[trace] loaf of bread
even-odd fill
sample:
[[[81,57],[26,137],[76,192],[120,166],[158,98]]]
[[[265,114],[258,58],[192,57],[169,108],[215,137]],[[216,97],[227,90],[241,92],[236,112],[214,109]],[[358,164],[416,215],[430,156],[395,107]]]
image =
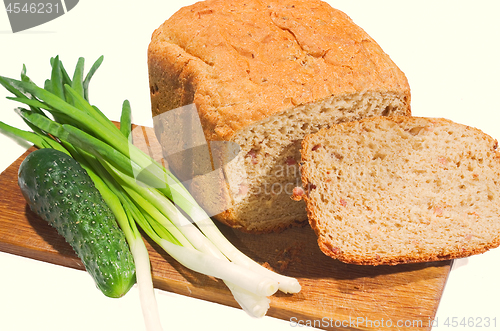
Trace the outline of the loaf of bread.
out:
[[[173,172],[190,186],[202,205],[223,202],[228,206],[216,215],[217,219],[233,227],[250,232],[267,232],[280,230],[297,223],[307,222],[305,203],[290,200],[292,189],[300,183],[299,165],[301,140],[307,135],[336,123],[356,120],[372,116],[410,115],[410,90],[406,77],[374,40],[345,14],[318,0],[249,0],[241,1],[207,0],[182,8],[154,31],[148,50],[148,64],[153,118],[156,133]],[[241,148],[229,158],[234,149],[214,155],[203,151],[203,143],[190,135],[197,130],[199,124],[207,141],[233,142]],[[197,179],[207,174],[206,164],[224,164],[223,171],[213,176],[221,185],[199,185]],[[200,118],[187,120],[182,116],[161,116],[193,104]],[[172,153],[170,149],[181,149],[187,145],[190,150],[180,154]],[[219,161],[232,159],[229,163]]]
[[[397,117],[376,117],[337,125],[329,129],[322,130],[305,138],[302,147],[302,179],[310,224],[317,234],[319,247],[327,255],[348,263],[372,265],[433,261],[464,257],[484,252],[500,245],[500,155],[497,149],[497,141],[477,129],[442,119]]]

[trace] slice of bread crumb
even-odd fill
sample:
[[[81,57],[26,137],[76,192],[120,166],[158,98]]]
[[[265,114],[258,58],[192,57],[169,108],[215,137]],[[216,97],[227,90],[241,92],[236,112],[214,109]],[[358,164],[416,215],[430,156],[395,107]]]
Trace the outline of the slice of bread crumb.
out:
[[[306,137],[302,145],[302,182],[306,192],[302,196],[306,202],[309,221],[317,235],[320,249],[327,255],[348,263],[369,265],[392,264],[443,260],[464,257],[485,252],[500,245],[500,155],[497,150],[497,141],[479,130],[444,119],[396,116],[392,117],[376,117],[358,121],[342,123]]]

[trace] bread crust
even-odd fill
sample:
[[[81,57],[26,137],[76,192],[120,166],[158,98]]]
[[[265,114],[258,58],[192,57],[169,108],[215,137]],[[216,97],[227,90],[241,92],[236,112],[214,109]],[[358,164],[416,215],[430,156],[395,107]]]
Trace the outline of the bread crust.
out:
[[[409,255],[392,257],[377,256],[373,258],[355,255],[343,251],[324,236],[324,231],[321,223],[320,208],[315,205],[315,201],[309,197],[309,190],[314,189],[314,184],[307,181],[311,176],[308,154],[304,151],[311,150],[318,142],[312,142],[312,135],[305,138],[302,143],[302,159],[303,165],[301,170],[303,187],[306,188],[306,192],[298,197],[306,201],[309,224],[314,231],[318,238],[317,240],[320,250],[326,255],[345,263],[361,265],[394,265],[406,263],[417,263],[447,260],[461,258],[483,253],[489,250],[500,246],[500,234],[490,242],[481,246],[472,247],[466,248],[457,246],[449,249],[445,255],[437,252],[429,252],[425,254],[414,253]],[[406,116],[392,116],[390,117],[372,117],[353,122],[341,124],[344,127],[355,127],[362,128],[364,123],[377,123],[391,121],[395,124],[404,126],[406,124],[419,125],[425,123],[433,125],[457,125],[453,121],[443,118],[410,117]],[[493,154],[492,158],[497,162],[500,173],[500,152],[497,150],[498,144],[497,140],[478,129],[470,126],[462,125],[466,131],[472,131],[482,137],[492,149]],[[321,136],[325,138],[333,131],[342,130],[338,125],[331,128],[321,130],[313,136]]]
[[[190,104],[196,104],[206,141],[233,141],[238,132],[266,118],[283,112],[296,106],[316,102],[334,96],[339,96],[368,91],[390,92],[400,96],[406,106],[406,115],[410,115],[410,87],[404,74],[374,40],[345,14],[322,1],[286,0],[261,1],[257,0],[239,1],[207,0],[182,8],[155,30],[148,48],[148,66],[153,119],[170,110]],[[245,230],[245,226],[238,221],[232,208],[214,217],[223,223]],[[169,146],[169,133],[164,130],[162,121],[158,119],[155,123],[156,136],[163,146]],[[177,166],[174,161],[172,171],[182,177],[191,178],[197,175],[185,164]],[[230,200],[228,187],[221,195]],[[267,231],[280,231],[284,227],[278,226]]]
[[[361,257],[340,252],[337,251],[328,241],[318,236],[318,245],[321,251],[326,255],[345,263],[360,265],[371,265],[375,266],[380,265],[393,265],[415,263],[431,262],[449,260],[467,257],[478,254],[484,253],[491,249],[496,248],[500,246],[500,237],[490,243],[489,245],[478,248],[470,249],[460,249],[452,253],[443,255],[439,254],[430,254],[415,256],[403,256],[394,258],[380,257],[368,260]]]

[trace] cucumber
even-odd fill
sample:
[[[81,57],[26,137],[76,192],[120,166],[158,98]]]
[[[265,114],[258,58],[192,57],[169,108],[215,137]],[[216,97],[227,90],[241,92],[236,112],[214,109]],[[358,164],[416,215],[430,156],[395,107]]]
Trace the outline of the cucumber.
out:
[[[18,174],[18,184],[30,208],[34,212],[56,229],[72,247],[99,288],[106,296],[115,298],[123,296],[136,283],[134,261],[124,234],[116,222],[114,215],[99,193],[90,177],[77,161],[65,153],[49,148],[36,150],[28,155],[20,166]]]

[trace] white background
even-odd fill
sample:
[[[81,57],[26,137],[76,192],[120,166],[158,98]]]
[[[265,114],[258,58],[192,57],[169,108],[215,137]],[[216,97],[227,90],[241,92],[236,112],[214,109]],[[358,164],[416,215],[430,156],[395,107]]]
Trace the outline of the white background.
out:
[[[342,1],[329,1],[332,6],[344,11],[373,37],[407,75],[412,91],[412,111],[415,116],[444,117],[479,128],[496,138],[500,138],[500,91],[500,1],[488,1]],[[27,66],[29,76],[40,85],[49,74],[49,58],[59,54],[67,68],[73,68],[79,55],[87,58],[87,67],[102,54],[106,59],[91,83],[90,99],[112,119],[118,120],[122,100],[129,99],[132,104],[134,123],[151,126],[146,54],[151,33],[176,10],[193,1],[114,1],[82,0],[74,9],[58,19],[20,33],[12,34],[5,9],[0,8],[0,75],[18,78],[23,64]],[[81,330],[144,330],[136,287],[120,300],[106,298],[97,290],[87,273],[0,252],[0,330],[74,331]],[[500,270],[500,250],[496,249],[482,255],[456,261],[437,313],[438,330],[446,330],[445,318],[482,317],[496,318],[496,329],[500,329],[500,287],[497,280]],[[157,290],[157,298],[165,330],[181,329],[186,330],[210,329],[233,330],[296,330],[289,322],[272,318],[252,319],[239,310]],[[0,135],[1,156],[0,170],[4,169],[29,146]],[[23,126],[11,110],[17,105],[5,99],[8,93],[0,89],[0,120],[18,126]]]

